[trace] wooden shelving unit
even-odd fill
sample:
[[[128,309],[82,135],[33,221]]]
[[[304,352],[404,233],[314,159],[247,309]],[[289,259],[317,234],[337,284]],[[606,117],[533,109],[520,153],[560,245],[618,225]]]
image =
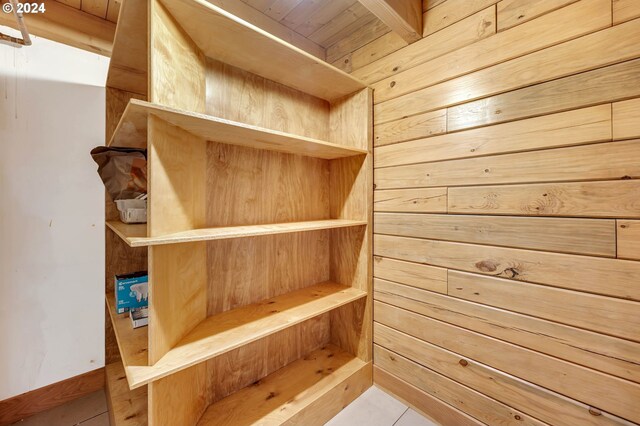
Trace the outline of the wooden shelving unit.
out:
[[[108,390],[115,425],[281,424],[291,421],[307,425],[322,424],[372,384],[372,341],[371,337],[372,93],[362,82],[203,0],[125,0],[121,9],[107,85],[107,142],[112,146],[146,148],[148,173],[148,224],[130,226],[119,222],[111,200],[106,200],[106,282]],[[112,275],[146,269],[150,272],[149,327],[132,329],[128,315],[115,313]]]
[[[258,236],[302,232],[349,227],[366,226],[368,222],[364,221],[341,219],[333,219],[329,220],[321,220],[272,224],[223,227],[198,229],[153,237],[146,237],[146,225],[134,224],[125,224],[119,221],[107,221],[107,226],[111,229],[131,247],[140,247],[156,245],[227,239],[245,238]]]

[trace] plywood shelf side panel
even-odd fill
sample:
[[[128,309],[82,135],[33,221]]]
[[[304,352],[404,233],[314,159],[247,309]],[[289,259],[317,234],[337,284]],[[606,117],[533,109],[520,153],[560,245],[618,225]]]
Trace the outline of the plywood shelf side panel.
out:
[[[367,221],[342,219],[323,220],[256,225],[209,228],[198,229],[153,237],[146,237],[146,224],[125,224],[119,221],[109,221],[105,224],[110,228],[130,246],[135,247],[192,242],[199,241],[206,241],[252,237],[266,235],[272,235],[288,233],[305,232],[320,230],[363,226],[367,225]]]
[[[213,58],[317,97],[330,101],[355,92],[366,87],[365,83],[304,51],[204,0],[162,0],[162,2],[185,31],[193,40],[207,57]]]
[[[105,365],[106,375],[106,390],[111,426],[147,426],[148,422],[148,416],[147,387],[142,387],[131,391],[128,386],[123,365],[120,361]]]
[[[107,77],[106,86],[143,95],[147,95],[148,67],[147,15],[148,15],[147,1],[141,0],[123,0],[121,4]]]

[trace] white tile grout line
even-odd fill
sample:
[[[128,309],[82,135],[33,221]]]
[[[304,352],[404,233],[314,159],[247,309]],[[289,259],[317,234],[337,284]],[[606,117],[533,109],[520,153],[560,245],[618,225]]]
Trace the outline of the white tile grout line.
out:
[[[396,420],[391,426],[395,426],[398,421],[405,415],[403,414],[406,414],[409,409],[409,408],[408,406],[405,410]]]

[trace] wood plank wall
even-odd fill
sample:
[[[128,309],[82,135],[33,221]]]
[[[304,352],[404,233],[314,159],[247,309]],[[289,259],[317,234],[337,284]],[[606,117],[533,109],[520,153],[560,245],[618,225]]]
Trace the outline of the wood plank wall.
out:
[[[615,425],[640,423],[640,0],[424,0],[424,39],[407,46],[387,31],[372,42],[334,58],[334,63],[374,86],[375,191],[374,250],[374,356],[376,382],[444,425]],[[358,45],[347,40],[341,46]]]

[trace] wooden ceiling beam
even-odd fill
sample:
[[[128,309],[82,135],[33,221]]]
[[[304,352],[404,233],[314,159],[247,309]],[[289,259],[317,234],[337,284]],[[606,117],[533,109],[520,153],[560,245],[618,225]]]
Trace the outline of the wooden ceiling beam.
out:
[[[390,28],[393,31],[410,44],[422,38],[422,0],[357,0]]]
[[[23,14],[29,34],[45,38],[106,56],[110,57],[116,24],[55,1],[45,1],[46,12],[35,14]],[[17,29],[17,23],[13,14],[0,13],[0,25],[6,26]]]

